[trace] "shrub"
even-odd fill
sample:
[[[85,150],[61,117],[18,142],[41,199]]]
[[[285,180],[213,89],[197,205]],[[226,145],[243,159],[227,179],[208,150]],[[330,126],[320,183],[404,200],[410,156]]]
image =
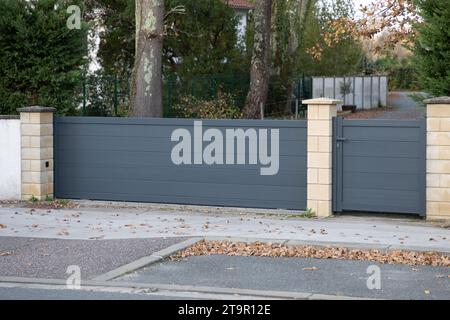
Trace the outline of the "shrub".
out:
[[[184,96],[180,99],[180,102],[175,105],[173,110],[176,116],[182,118],[212,119],[239,119],[243,117],[241,110],[235,106],[233,98],[231,95],[219,92],[216,99],[208,100],[204,100],[196,98],[190,95]]]
[[[87,25],[83,22],[80,30],[76,29],[70,30],[66,24],[69,15],[66,11],[69,5],[82,5],[82,0],[0,0],[0,114],[15,114],[17,108],[33,105],[39,105],[56,108],[59,114],[75,114],[81,99],[82,68],[87,64]]]

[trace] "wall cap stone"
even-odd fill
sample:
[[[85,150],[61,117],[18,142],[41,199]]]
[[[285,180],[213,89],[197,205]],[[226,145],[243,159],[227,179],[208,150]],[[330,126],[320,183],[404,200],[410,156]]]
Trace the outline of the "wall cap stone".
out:
[[[0,115],[0,120],[13,120],[20,119],[20,116],[16,115]]]
[[[303,99],[302,104],[311,105],[334,105],[341,104],[344,102],[341,100],[326,98],[317,98],[315,99],[304,100]]]
[[[32,106],[28,107],[18,108],[17,111],[21,113],[46,113],[50,112],[53,113],[57,110],[55,108],[49,107],[35,106]]]
[[[446,96],[442,96],[444,97],[437,97],[429,99],[424,100],[424,103],[429,104],[450,104],[450,97]]]

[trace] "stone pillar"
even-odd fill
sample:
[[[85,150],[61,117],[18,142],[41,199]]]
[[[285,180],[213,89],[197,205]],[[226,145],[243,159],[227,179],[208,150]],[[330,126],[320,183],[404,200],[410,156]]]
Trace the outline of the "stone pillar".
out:
[[[44,200],[48,198],[53,198],[53,185],[54,179],[53,166],[53,113],[56,109],[44,107],[34,106],[32,107],[21,108],[17,110],[20,114],[21,126],[21,194],[22,200],[30,200],[33,196],[39,200]]]
[[[332,139],[333,141],[332,119],[337,116],[337,104],[343,103],[341,101],[325,98],[320,98],[303,101],[302,103],[308,105],[308,121],[307,125],[308,137],[307,166],[308,170],[307,174],[308,178],[307,183],[307,207],[313,211],[319,217],[328,217],[333,215],[332,208]]]
[[[443,220],[450,220],[450,97],[441,97],[425,100],[427,106],[427,172],[426,187],[427,219],[436,221]]]

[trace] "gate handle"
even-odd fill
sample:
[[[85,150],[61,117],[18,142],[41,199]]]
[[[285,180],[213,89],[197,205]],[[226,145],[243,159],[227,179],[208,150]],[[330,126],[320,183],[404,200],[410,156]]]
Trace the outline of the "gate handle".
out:
[[[344,142],[348,140],[347,138],[339,137],[338,138],[337,136],[336,141],[340,142]]]

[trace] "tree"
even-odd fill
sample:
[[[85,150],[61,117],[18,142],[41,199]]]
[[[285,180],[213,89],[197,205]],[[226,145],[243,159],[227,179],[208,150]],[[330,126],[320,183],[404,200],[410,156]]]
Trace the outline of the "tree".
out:
[[[1,0],[0,8],[0,114],[12,114],[16,112],[16,108],[33,105],[41,105],[56,108],[59,114],[75,114],[80,102],[80,97],[83,69],[87,62],[87,34],[88,26],[82,22],[79,29],[69,29],[66,22],[70,16],[67,12],[67,8],[71,5],[77,5],[83,7],[81,1],[73,0],[68,1],[54,0]]]
[[[256,119],[261,117],[261,107],[264,107],[267,100],[269,86],[271,51],[271,29],[272,7],[272,0],[260,0],[256,2],[254,14],[254,39],[250,75],[250,87],[246,102],[244,109],[244,117],[251,119]]]
[[[352,20],[354,16],[353,4],[351,0],[338,0],[331,2],[325,1],[319,2],[313,5],[312,12],[306,24],[302,43],[300,45],[298,57],[298,69],[304,73],[309,75],[322,76],[343,76],[361,72],[362,62],[365,56],[360,39],[355,39],[351,33],[344,30],[335,37],[332,42],[328,42],[328,35],[334,33],[333,25],[335,21],[342,20]]]
[[[136,0],[136,41],[135,58],[132,81],[131,94],[131,115],[137,117],[163,117],[162,90],[162,61],[164,26],[164,0]]]
[[[241,73],[247,65],[243,60],[243,51],[238,47],[237,30],[238,21],[232,8],[228,6],[221,0],[168,0],[167,5],[171,8],[183,8],[183,13],[169,15],[165,20],[167,33],[164,45],[165,74],[190,75],[200,75],[226,73]]]
[[[417,3],[423,22],[416,24],[418,34],[413,51],[415,55],[414,59],[418,70],[420,83],[426,91],[436,96],[446,96],[450,95],[450,31],[449,27],[450,15],[450,9],[448,0],[418,0]]]
[[[298,61],[301,54],[299,50],[304,39],[305,29],[310,20],[315,2],[314,0],[280,0],[275,2],[274,23],[274,46],[275,50],[274,57],[274,68],[279,72],[280,80],[284,87],[287,99],[286,103],[285,112],[290,114],[291,110],[291,98],[293,94],[294,82],[300,71]]]

